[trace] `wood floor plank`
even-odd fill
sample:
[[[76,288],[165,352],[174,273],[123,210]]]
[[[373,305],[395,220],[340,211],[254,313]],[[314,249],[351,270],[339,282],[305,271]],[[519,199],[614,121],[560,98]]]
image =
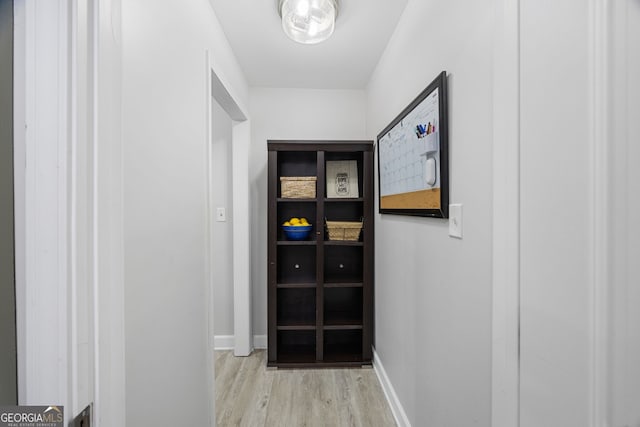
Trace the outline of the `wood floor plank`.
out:
[[[266,351],[256,353],[257,359],[261,362],[256,374],[257,378],[253,402],[247,405],[246,412],[240,425],[244,427],[262,426],[266,425],[267,409],[269,404],[275,371],[263,369],[266,363]]]
[[[236,397],[238,390],[242,385],[242,380],[238,375],[240,367],[244,358],[235,358],[230,354],[220,358],[220,367],[216,366],[216,416],[218,425],[232,425],[229,420],[234,407],[233,403],[236,401]]]
[[[390,409],[387,405],[378,405],[383,400],[386,404],[386,400],[373,370],[349,370],[348,374],[351,378],[351,383],[355,385],[355,389],[353,393],[354,399],[354,407],[360,410],[358,416],[363,426],[380,426],[393,425],[394,421]],[[362,411],[363,407],[367,409]]]
[[[332,369],[266,370],[266,351],[260,350],[247,357],[234,357],[232,351],[216,351],[215,360],[216,386],[216,414],[217,426],[269,427],[396,427],[389,407],[373,370],[369,369]]]
[[[361,424],[354,409],[354,405],[355,403],[353,399],[352,385],[347,375],[348,371],[346,370],[337,370],[334,375],[335,391],[338,400],[337,411],[338,417],[341,421],[341,426],[356,427],[360,427]]]
[[[255,393],[260,378],[257,374],[260,364],[260,360],[256,358],[245,357],[238,373],[239,385],[233,404],[229,419],[227,420],[228,425],[238,426],[242,425],[243,420],[247,414],[247,409],[251,407],[256,398]]]
[[[272,387],[269,403],[267,409],[267,415],[265,425],[271,427],[277,427],[278,425],[289,426],[293,418],[293,408],[296,391],[293,383],[294,375],[293,371],[284,371],[280,372],[276,371]]]
[[[310,416],[314,420],[319,420],[319,425],[328,427],[340,425],[340,421],[337,417],[337,411],[335,391],[335,384],[333,380],[332,373],[318,370],[314,370],[312,380],[312,387],[314,399]]]

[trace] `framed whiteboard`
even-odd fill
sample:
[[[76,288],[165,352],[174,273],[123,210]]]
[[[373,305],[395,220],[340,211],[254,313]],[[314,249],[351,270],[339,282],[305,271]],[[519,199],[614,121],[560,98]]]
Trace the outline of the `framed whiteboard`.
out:
[[[394,214],[448,218],[449,189],[448,166],[447,76],[443,70],[380,134],[377,138],[378,160],[379,212],[385,214]]]

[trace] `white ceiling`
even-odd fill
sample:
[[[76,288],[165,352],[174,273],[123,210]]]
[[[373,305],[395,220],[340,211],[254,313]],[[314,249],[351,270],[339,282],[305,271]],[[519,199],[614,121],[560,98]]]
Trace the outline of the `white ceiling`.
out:
[[[303,45],[292,41],[282,32],[277,6],[279,0],[210,0],[231,46],[251,86],[332,89],[361,89],[365,87],[406,5],[407,0],[341,0],[334,35],[328,40],[316,45]]]

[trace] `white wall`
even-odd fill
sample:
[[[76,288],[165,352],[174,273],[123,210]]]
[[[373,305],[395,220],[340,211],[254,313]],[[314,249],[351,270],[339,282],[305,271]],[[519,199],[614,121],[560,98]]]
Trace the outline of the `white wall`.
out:
[[[251,257],[252,261],[253,323],[254,335],[267,335],[267,224],[266,219],[267,197],[267,139],[323,139],[328,140],[365,139],[365,96],[362,90],[318,90],[294,89],[252,88],[250,96],[251,136],[252,141],[249,170],[251,218],[252,230]]]
[[[590,161],[590,133],[591,129],[589,71],[589,11],[580,0],[562,2],[522,0],[521,5],[521,300],[520,414],[522,427],[547,426],[589,426],[590,387],[591,329],[590,321],[593,286],[591,274],[591,256],[593,237],[591,226],[593,208],[591,204],[593,171]]]
[[[609,308],[612,319],[612,327],[616,333],[611,338],[612,411],[611,426],[640,426],[640,406],[638,402],[640,394],[640,296],[640,226],[637,219],[640,215],[640,170],[635,163],[640,156],[640,130],[637,121],[640,116],[640,83],[637,78],[640,73],[640,3],[635,0],[615,1],[612,25],[613,35],[613,65],[612,69],[613,91],[610,166],[612,176],[610,223],[612,234],[611,246],[612,290]]]
[[[214,209],[221,207],[226,208],[226,222],[214,222],[213,227],[212,256],[212,264],[214,280],[214,336],[234,336],[233,275],[233,246],[232,223],[233,218],[231,162],[232,152],[231,148],[232,138],[232,122],[229,116],[217,102],[213,101],[212,158],[213,156],[212,181],[213,185],[212,192],[213,196],[212,205]]]
[[[444,69],[448,72],[449,98],[450,202],[464,204],[464,235],[462,241],[448,237],[448,220],[379,215],[376,219],[376,290],[375,347],[409,421],[413,426],[442,425],[466,426],[470,425],[487,426],[491,425],[491,325],[492,123],[492,35],[493,9],[482,2],[428,2],[410,1],[369,83],[367,90],[367,134],[372,139]]]
[[[127,425],[213,425],[210,415],[213,399],[209,388],[213,368],[209,345],[212,331],[208,330],[209,293],[205,252],[207,229],[206,207],[207,175],[207,104],[211,95],[207,90],[210,73],[206,70],[205,49],[211,51],[213,66],[231,82],[234,93],[241,99],[249,92],[207,0],[184,2],[149,0],[123,1],[123,118],[125,282],[126,385]],[[180,410],[168,411],[162,409],[162,402],[169,402]]]

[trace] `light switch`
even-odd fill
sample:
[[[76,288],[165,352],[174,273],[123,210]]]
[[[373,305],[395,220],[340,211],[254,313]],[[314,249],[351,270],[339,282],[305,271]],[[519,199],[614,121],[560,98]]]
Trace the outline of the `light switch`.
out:
[[[226,220],[226,212],[224,207],[218,207],[216,213],[216,221],[221,222],[225,222]]]
[[[462,204],[449,204],[449,236],[462,239]]]

